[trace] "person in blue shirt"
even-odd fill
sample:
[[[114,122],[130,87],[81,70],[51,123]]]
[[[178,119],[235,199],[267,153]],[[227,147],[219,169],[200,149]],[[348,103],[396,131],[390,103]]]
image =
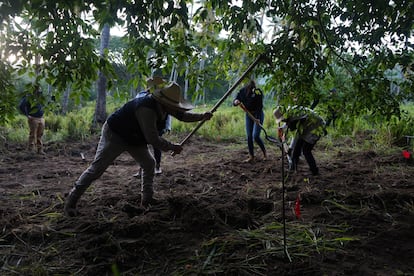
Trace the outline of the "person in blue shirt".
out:
[[[166,83],[164,79],[158,76],[154,76],[154,77],[147,79],[147,89],[138,93],[135,98],[139,98],[144,97],[155,90],[155,89],[159,89],[165,86]],[[162,151],[157,148],[153,148],[153,152],[156,163],[155,170],[155,174],[158,175],[162,173],[161,165]],[[160,136],[171,131],[171,124],[172,119],[170,115],[168,115],[165,124],[165,126],[159,133]],[[141,169],[133,176],[138,177],[141,175]]]
[[[33,151],[39,154],[44,154],[42,137],[43,137],[45,126],[44,111],[43,106],[40,102],[42,92],[39,86],[36,86],[33,95],[26,95],[20,100],[19,108],[23,114],[27,117],[28,121],[29,128],[29,132],[28,147],[29,151]]]
[[[256,88],[254,80],[251,80],[246,86],[240,89],[233,102],[233,105],[236,106],[243,104],[245,107],[258,121],[262,125],[264,120],[263,103],[263,94],[261,90]],[[266,153],[266,149],[262,139],[260,138],[261,128],[255,121],[246,114],[245,117],[245,121],[247,140],[249,156],[244,162],[253,162],[255,159],[253,142],[255,141],[263,152],[263,158],[265,161],[267,157]]]

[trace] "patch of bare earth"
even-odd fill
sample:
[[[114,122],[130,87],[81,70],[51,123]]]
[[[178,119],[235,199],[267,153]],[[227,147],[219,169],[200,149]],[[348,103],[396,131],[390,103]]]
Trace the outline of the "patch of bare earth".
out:
[[[156,195],[162,202],[146,211],[140,207],[140,181],[134,175],[139,168],[127,154],[121,155],[99,180],[95,181],[79,202],[80,217],[67,218],[62,215],[63,201],[74,182],[93,158],[97,138],[87,142],[47,144],[45,156],[32,155],[18,145],[7,145],[0,158],[0,275],[32,274],[45,275],[67,274],[86,275],[111,275],[118,272],[124,275],[192,275],[196,274],[237,275],[414,275],[414,165],[405,163],[398,149],[386,155],[372,151],[360,152],[341,150],[337,147],[324,147],[322,143],[314,149],[321,175],[311,176],[303,160],[297,173],[288,175],[285,181],[286,201],[286,254],[283,245],[281,150],[268,143],[268,160],[259,160],[253,164],[242,163],[247,155],[245,143],[212,142],[195,136],[186,146],[182,154],[172,157],[167,153],[163,154],[162,174],[155,179]],[[294,211],[295,201],[300,196],[301,218],[296,218]],[[87,158],[82,162],[81,152]]]

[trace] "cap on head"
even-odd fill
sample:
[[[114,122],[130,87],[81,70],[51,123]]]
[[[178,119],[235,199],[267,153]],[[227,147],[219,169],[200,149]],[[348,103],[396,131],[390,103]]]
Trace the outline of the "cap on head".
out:
[[[156,89],[165,84],[167,84],[166,83],[164,79],[158,76],[153,76],[155,77],[148,78],[147,81],[147,89],[155,88]]]
[[[181,89],[179,85],[175,82],[171,82],[168,86],[160,89],[156,89],[152,94],[155,99],[161,104],[173,109],[181,111],[187,111],[193,109],[194,107],[191,103],[182,98],[181,93]]]

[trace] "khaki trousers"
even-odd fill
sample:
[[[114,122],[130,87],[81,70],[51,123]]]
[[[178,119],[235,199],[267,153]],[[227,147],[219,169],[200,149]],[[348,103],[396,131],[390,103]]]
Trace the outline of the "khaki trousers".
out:
[[[33,116],[28,116],[29,134],[29,150],[33,150],[37,148],[38,153],[43,151],[43,146],[42,137],[44,133],[45,125],[45,120],[42,116],[42,118],[31,117]]]
[[[127,144],[115,133],[110,129],[106,122],[105,123],[102,128],[102,132],[95,156],[94,160],[86,170],[84,171],[76,182],[72,193],[78,197],[82,195],[94,180],[98,179],[120,154],[126,151],[133,157],[143,170],[142,179],[141,178],[142,184],[141,190],[144,195],[151,197],[153,193],[153,185],[155,161],[146,144],[139,146],[132,146]]]

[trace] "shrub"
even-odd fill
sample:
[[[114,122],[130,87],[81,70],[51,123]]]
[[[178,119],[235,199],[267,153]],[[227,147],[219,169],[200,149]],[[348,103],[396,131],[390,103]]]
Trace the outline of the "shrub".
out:
[[[73,112],[68,114],[65,118],[65,127],[66,133],[65,137],[68,139],[73,140],[83,140],[90,136],[90,128],[92,120],[91,116],[84,115],[84,112],[80,112],[74,113]]]
[[[53,114],[46,116],[45,117],[45,127],[49,130],[53,132],[59,132],[63,127],[63,118],[64,117]]]
[[[6,141],[10,141],[14,142],[23,143],[27,142],[29,133],[27,118],[23,115],[18,115],[4,125],[6,126],[3,129],[3,135],[2,135]]]

